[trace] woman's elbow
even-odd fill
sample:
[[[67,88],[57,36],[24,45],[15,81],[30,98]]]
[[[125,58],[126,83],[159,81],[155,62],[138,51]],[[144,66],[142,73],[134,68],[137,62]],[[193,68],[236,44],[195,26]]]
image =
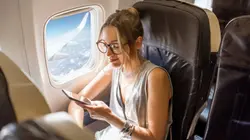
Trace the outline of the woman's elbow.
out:
[[[164,140],[165,136],[161,136],[156,134],[153,134],[149,129],[148,131],[148,135],[147,140]]]

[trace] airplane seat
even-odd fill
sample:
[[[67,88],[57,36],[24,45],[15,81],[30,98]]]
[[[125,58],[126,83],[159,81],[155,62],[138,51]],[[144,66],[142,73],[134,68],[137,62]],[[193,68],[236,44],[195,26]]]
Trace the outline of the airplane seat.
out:
[[[223,30],[229,21],[236,17],[244,15],[246,15],[250,14],[250,8],[249,6],[250,0],[241,0],[243,1],[235,0],[213,0],[212,5],[213,12],[216,14],[220,22],[221,30],[222,32]]]
[[[220,26],[219,21],[215,14],[211,11],[206,9],[204,9],[206,12],[209,19],[210,27],[211,46],[210,63],[211,61],[211,71],[213,71],[213,73],[210,90],[207,100],[204,105],[204,107],[203,111],[202,109],[200,110],[201,112],[199,116],[196,116],[196,117],[193,122],[189,133],[191,133],[188,135],[192,135],[192,133],[198,134],[200,136],[204,136],[204,133],[207,121],[208,116],[208,112],[209,112],[213,96],[214,92],[214,87],[216,83],[217,68],[218,68],[216,63],[217,61],[218,51],[220,46],[221,38]]]
[[[58,113],[53,113],[40,117],[23,121],[18,124],[16,123],[11,123],[7,125],[1,130],[0,135],[0,139],[3,140],[14,140],[12,139],[19,140],[94,140],[95,138],[93,133],[89,130],[85,128],[81,128],[77,126],[70,115],[65,112],[56,112]]]
[[[249,15],[250,13],[249,6],[250,0],[241,1],[235,0],[213,0],[212,4],[213,12],[215,13],[219,20],[221,33],[223,33],[223,31],[228,22],[232,19],[239,16],[244,15]],[[214,88],[211,88],[210,94],[208,100],[207,106],[203,111],[199,119],[199,122],[202,126],[206,125],[208,117],[208,113],[210,109],[212,99],[214,91]],[[217,53],[215,53],[213,52],[211,56],[211,60],[216,63],[213,63],[217,69],[216,60],[217,58]],[[213,76],[214,80],[213,81],[213,86],[216,84],[217,70],[216,71],[215,76]],[[203,130],[200,132],[200,136],[202,136],[204,135],[204,131]],[[199,130],[201,128],[199,127],[196,129]]]
[[[237,139],[244,140],[249,140],[250,138],[249,131],[250,133],[250,114],[249,110],[250,102],[250,61],[250,16],[242,16],[236,18],[229,22],[225,29],[221,45],[218,64],[218,74],[214,97],[212,103],[211,109],[209,114],[207,126],[204,140],[233,140]]]
[[[8,87],[7,82],[6,80],[3,72],[1,68],[0,71],[0,115],[1,113],[0,122],[0,131],[1,129],[1,128],[10,122],[16,122],[16,118],[13,107],[12,106],[11,102],[8,95]]]
[[[137,2],[134,6],[140,13],[141,20],[143,25],[144,33],[143,47],[141,51],[142,55],[153,63],[163,67],[169,72],[173,86],[173,122],[172,126],[173,138],[175,140],[185,140],[192,121],[194,117],[206,100],[208,95],[213,70],[211,71],[210,55],[211,47],[210,27],[208,15],[204,10],[193,5],[178,1],[169,1],[145,0],[141,2]]]
[[[0,50],[0,107],[0,128],[7,124],[11,122],[18,122],[35,117],[36,117],[50,113],[50,111],[49,107],[40,91],[31,79],[23,72],[20,69],[13,61],[2,52]]]

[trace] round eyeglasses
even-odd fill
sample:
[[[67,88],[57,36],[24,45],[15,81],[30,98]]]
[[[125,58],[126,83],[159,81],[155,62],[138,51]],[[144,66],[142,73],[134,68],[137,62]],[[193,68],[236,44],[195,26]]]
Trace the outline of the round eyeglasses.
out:
[[[109,50],[107,49],[110,48],[113,53],[117,55],[121,54],[122,53],[122,49],[118,43],[112,43],[108,44],[102,40],[101,40],[96,43],[98,48],[100,52],[105,53]]]

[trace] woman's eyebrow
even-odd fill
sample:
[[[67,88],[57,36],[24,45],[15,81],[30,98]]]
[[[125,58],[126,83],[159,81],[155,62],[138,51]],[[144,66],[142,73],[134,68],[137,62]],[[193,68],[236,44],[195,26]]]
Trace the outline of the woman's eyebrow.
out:
[[[112,40],[110,43],[118,43],[118,40]],[[103,42],[108,43],[108,42],[103,39],[98,40],[101,42]]]
[[[99,39],[98,41],[105,42],[107,42],[103,39]]]
[[[113,40],[109,43],[117,43],[119,41],[115,40]]]

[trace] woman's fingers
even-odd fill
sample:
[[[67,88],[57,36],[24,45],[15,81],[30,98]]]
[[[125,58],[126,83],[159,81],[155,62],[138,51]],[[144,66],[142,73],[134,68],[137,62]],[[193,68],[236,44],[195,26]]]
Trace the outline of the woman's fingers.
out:
[[[93,109],[95,107],[92,105],[87,105],[82,103],[76,102],[77,105],[85,109]]]
[[[83,104],[79,102],[77,102],[75,103],[85,109],[94,110],[98,108],[107,107],[109,107],[102,101],[92,101],[92,104],[91,105]]]
[[[84,108],[87,109],[91,109],[92,110],[96,108],[96,106],[89,105],[85,105]]]

